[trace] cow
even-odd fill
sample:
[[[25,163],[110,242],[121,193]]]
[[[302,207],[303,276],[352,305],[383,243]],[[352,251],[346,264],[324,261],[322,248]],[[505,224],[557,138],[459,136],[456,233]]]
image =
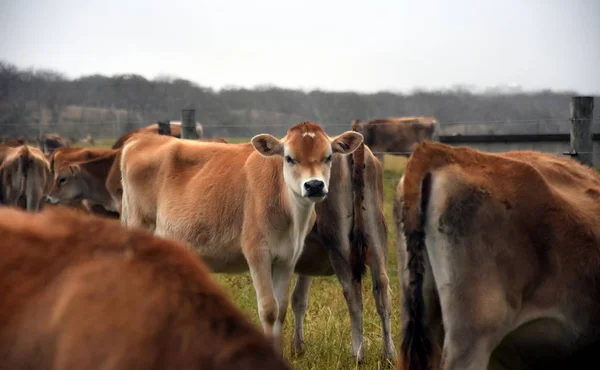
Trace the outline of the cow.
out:
[[[47,197],[50,203],[68,203],[83,201],[89,211],[115,218],[119,217],[121,207],[119,194],[120,182],[120,174],[118,161],[120,149],[66,147],[57,149],[50,155],[50,165],[52,172],[52,182]],[[110,172],[118,171],[116,179],[112,178],[108,181]]]
[[[112,149],[117,149],[122,147],[129,137],[130,137],[137,133],[152,133],[159,134],[159,128],[158,123],[154,123],[147,126],[129,132],[122,136],[113,144]],[[181,138],[181,122],[175,121],[170,122],[170,135],[177,138]],[[203,131],[201,123],[196,123],[196,131],[199,138],[203,138]],[[218,139],[219,141],[222,140],[224,139]]]
[[[317,217],[316,222],[306,239],[303,252],[295,268],[298,277],[292,295],[292,308],[295,318],[295,328],[291,345],[292,355],[302,355],[305,350],[303,331],[304,317],[307,309],[309,289],[312,276],[327,276],[336,275],[341,284],[350,315],[352,339],[352,354],[359,363],[364,362],[365,347],[362,335],[362,298],[361,277],[364,272],[365,261],[369,265],[373,283],[373,295],[381,322],[383,342],[382,359],[394,363],[396,354],[391,331],[391,303],[389,281],[387,273],[387,226],[383,211],[383,170],[380,163],[367,146],[361,145],[349,156],[335,156],[332,161],[330,183],[330,194],[325,200],[315,206]]]
[[[0,180],[1,184],[0,193],[0,203],[6,205],[14,207],[19,207],[31,212],[39,211],[41,204],[46,192],[50,175],[50,171],[49,164],[44,155],[39,149],[28,145],[24,145],[12,147],[0,144]]]
[[[48,133],[43,135],[40,139],[40,146],[43,152],[48,157],[52,152],[58,148],[63,147],[69,147],[71,144],[71,139],[65,138],[58,134],[54,133]]]
[[[330,186],[333,196],[326,197],[325,201],[316,205],[317,221],[306,241],[304,249],[295,270],[299,274],[292,296],[292,307],[296,324],[291,348],[294,355],[301,355],[305,350],[303,331],[303,324],[307,306],[311,277],[337,275],[341,283],[349,310],[352,328],[353,355],[362,363],[364,359],[364,345],[362,335],[362,295],[360,277],[353,268],[358,263],[364,263],[365,256],[351,262],[351,257],[348,236],[353,230],[357,233],[369,225],[369,232],[364,233],[368,239],[369,253],[368,263],[370,267],[374,283],[373,292],[378,311],[381,317],[384,342],[382,358],[393,361],[395,357],[395,351],[391,333],[391,304],[389,294],[389,280],[386,270],[387,238],[387,227],[383,213],[383,198],[382,167],[369,149],[359,147],[353,155],[345,158],[334,156],[332,160]],[[107,187],[120,206],[122,193],[120,186],[121,175],[118,167],[113,166],[107,180]],[[366,197],[366,210],[362,217],[357,214],[363,210],[361,205],[352,206],[355,198]],[[352,222],[348,222],[347,214],[353,215]],[[199,141],[215,141],[219,139],[199,139]],[[360,240],[359,236],[355,236],[356,243]],[[314,261],[324,261],[320,265]]]
[[[123,188],[121,222],[128,227],[141,227],[153,230],[158,235],[182,240],[190,244],[214,272],[231,273],[250,271],[257,298],[259,318],[265,334],[272,339],[275,348],[282,352],[281,332],[288,306],[290,281],[297,261],[302,253],[305,238],[315,223],[315,204],[324,200],[329,195],[329,182],[331,163],[334,155],[353,153],[362,142],[362,135],[349,130],[331,139],[315,122],[303,122],[290,128],[281,140],[267,134],[255,135],[249,143],[231,144],[200,142],[144,133],[134,134],[125,144],[122,150],[120,164]]]
[[[524,366],[531,369],[587,368],[586,361],[594,363],[600,346],[600,175],[571,159],[533,151],[516,151],[492,154],[465,147],[454,147],[434,142],[424,142],[418,146],[408,160],[404,175],[398,184],[393,217],[399,232],[399,262],[403,268],[403,338],[398,364],[398,369],[485,369],[492,359],[509,366]]]
[[[54,208],[31,214],[12,209],[0,209],[0,356],[2,369],[31,369],[50,370],[83,369],[190,369],[248,369],[291,370],[291,366],[273,348],[258,326],[251,322],[229,299],[221,287],[213,280],[206,265],[181,242],[157,237],[146,231],[123,228],[118,221],[100,218],[67,209]]]
[[[56,149],[50,156],[50,162],[53,175],[53,182],[47,197],[50,203],[56,203],[69,204],[81,200],[90,212],[113,218],[118,218],[121,211],[121,201],[122,193],[120,164],[120,148],[115,149],[93,148],[68,147]],[[223,138],[202,138],[197,140],[202,141],[228,143]],[[131,136],[126,133],[127,139]]]
[[[425,140],[432,140],[437,141],[439,138],[439,122],[433,117],[417,117],[409,117],[376,119],[368,121],[353,120],[351,125],[352,129],[363,135],[365,144],[373,150],[380,161],[384,166],[384,152],[389,152],[393,155],[408,157],[417,145]]]

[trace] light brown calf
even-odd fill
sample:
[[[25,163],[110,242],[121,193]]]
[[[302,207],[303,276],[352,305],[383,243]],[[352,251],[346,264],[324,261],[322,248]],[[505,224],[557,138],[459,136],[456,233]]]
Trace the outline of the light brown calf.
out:
[[[127,230],[114,221],[86,215],[67,209],[48,209],[36,214],[27,214],[18,210],[0,209],[0,334],[0,369],[35,369],[44,370],[91,369],[122,370],[150,369],[213,370],[246,369],[291,370],[290,366],[274,350],[259,328],[252,323],[233,305],[219,286],[212,280],[208,270],[200,259],[179,242],[156,237],[142,230]]]
[[[109,190],[108,180],[110,171],[115,171],[114,167],[118,168],[119,163],[116,161],[121,149],[65,147],[56,149],[50,157],[50,164],[52,171],[53,179],[51,187],[47,196],[50,202],[64,204],[82,200],[92,213],[105,213],[93,211],[95,207],[100,207],[107,211],[115,213],[117,218],[120,211],[120,195],[112,194]],[[120,174],[118,180],[120,183]]]
[[[440,369],[485,369],[492,357],[509,368],[552,369],[588,369],[586,359],[594,366],[600,349],[600,175],[571,159],[538,152],[520,151],[494,154],[429,142],[418,146],[408,161],[404,175],[398,186],[394,214],[397,230],[406,237],[399,237],[399,263],[406,269],[402,279],[404,287],[403,338],[399,369],[431,369],[440,363]]]
[[[439,125],[436,119],[432,117],[403,117],[399,118],[393,118],[377,119],[368,121],[352,120],[352,129],[363,134],[365,144],[369,146],[376,154],[382,165],[384,165],[384,154],[381,152],[394,152],[399,154],[389,154],[408,157],[417,145],[425,140],[433,140],[437,141],[439,134]]]
[[[28,211],[38,211],[44,197],[50,178],[50,171],[49,164],[42,152],[37,148],[26,145],[11,147],[0,144],[0,204],[22,208]]]
[[[384,345],[382,351],[382,358],[395,361],[395,351],[391,333],[391,305],[389,293],[389,281],[386,270],[387,240],[387,230],[383,213],[383,200],[382,167],[369,149],[360,147],[350,157],[334,156],[332,160],[330,185],[331,193],[324,201],[316,205],[317,221],[306,241],[304,249],[295,269],[299,275],[292,296],[292,308],[296,321],[292,348],[293,354],[302,354],[305,350],[303,325],[308,303],[311,276],[337,275],[343,289],[345,299],[349,310],[352,329],[352,353],[362,362],[365,354],[362,332],[362,293],[360,277],[363,273],[365,263],[369,264],[373,281],[373,292],[378,312],[381,318]],[[120,169],[113,165],[106,181],[107,190],[120,202],[122,194]],[[211,141],[219,139],[199,139],[199,141]],[[353,235],[352,246],[348,235]]]
[[[123,191],[121,220],[123,224],[132,227],[144,227],[155,230],[156,234],[186,241],[199,253],[213,271],[234,273],[250,270],[257,296],[259,316],[266,334],[274,339],[276,347],[281,349],[281,327],[287,311],[291,276],[304,247],[304,240],[315,222],[315,203],[322,201],[328,196],[331,162],[334,154],[350,154],[362,143],[362,136],[355,132],[346,132],[332,139],[316,123],[306,122],[292,127],[281,141],[267,133],[253,137],[251,143],[235,144],[207,143],[150,134],[138,134],[131,137],[126,143],[121,154],[121,167]]]

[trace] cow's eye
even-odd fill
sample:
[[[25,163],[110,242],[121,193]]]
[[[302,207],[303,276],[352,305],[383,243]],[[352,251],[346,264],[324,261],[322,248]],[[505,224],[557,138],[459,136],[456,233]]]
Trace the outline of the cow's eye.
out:
[[[288,155],[286,155],[285,158],[286,162],[290,164],[294,164],[295,162],[293,158],[292,158]]]
[[[332,159],[332,155],[331,154],[325,158],[324,161],[325,163],[329,163]]]
[[[66,182],[66,178],[62,176],[58,178],[57,181],[60,184],[64,184]]]

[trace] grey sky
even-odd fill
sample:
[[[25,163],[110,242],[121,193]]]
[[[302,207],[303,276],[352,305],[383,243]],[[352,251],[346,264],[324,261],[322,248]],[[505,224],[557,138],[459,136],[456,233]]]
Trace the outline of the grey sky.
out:
[[[1,0],[0,5],[0,59],[22,67],[51,68],[64,72],[71,77],[89,74],[137,73],[150,78],[163,74],[186,78],[205,86],[219,88],[229,85],[252,87],[258,84],[273,84],[284,87],[310,89],[373,91],[381,90],[406,91],[416,87],[435,88],[463,84],[481,86],[517,84],[528,90],[545,88],[574,90],[584,94],[600,94],[600,0],[443,0],[372,0],[366,1],[344,0],[297,1],[271,0],[158,1],[154,0],[53,0]]]

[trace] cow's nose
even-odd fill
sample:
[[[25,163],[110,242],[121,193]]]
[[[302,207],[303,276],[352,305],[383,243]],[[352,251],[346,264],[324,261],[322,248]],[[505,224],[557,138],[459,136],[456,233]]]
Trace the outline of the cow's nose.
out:
[[[323,191],[325,186],[324,182],[320,180],[311,180],[304,183],[304,187],[308,196],[319,195],[323,195]]]

